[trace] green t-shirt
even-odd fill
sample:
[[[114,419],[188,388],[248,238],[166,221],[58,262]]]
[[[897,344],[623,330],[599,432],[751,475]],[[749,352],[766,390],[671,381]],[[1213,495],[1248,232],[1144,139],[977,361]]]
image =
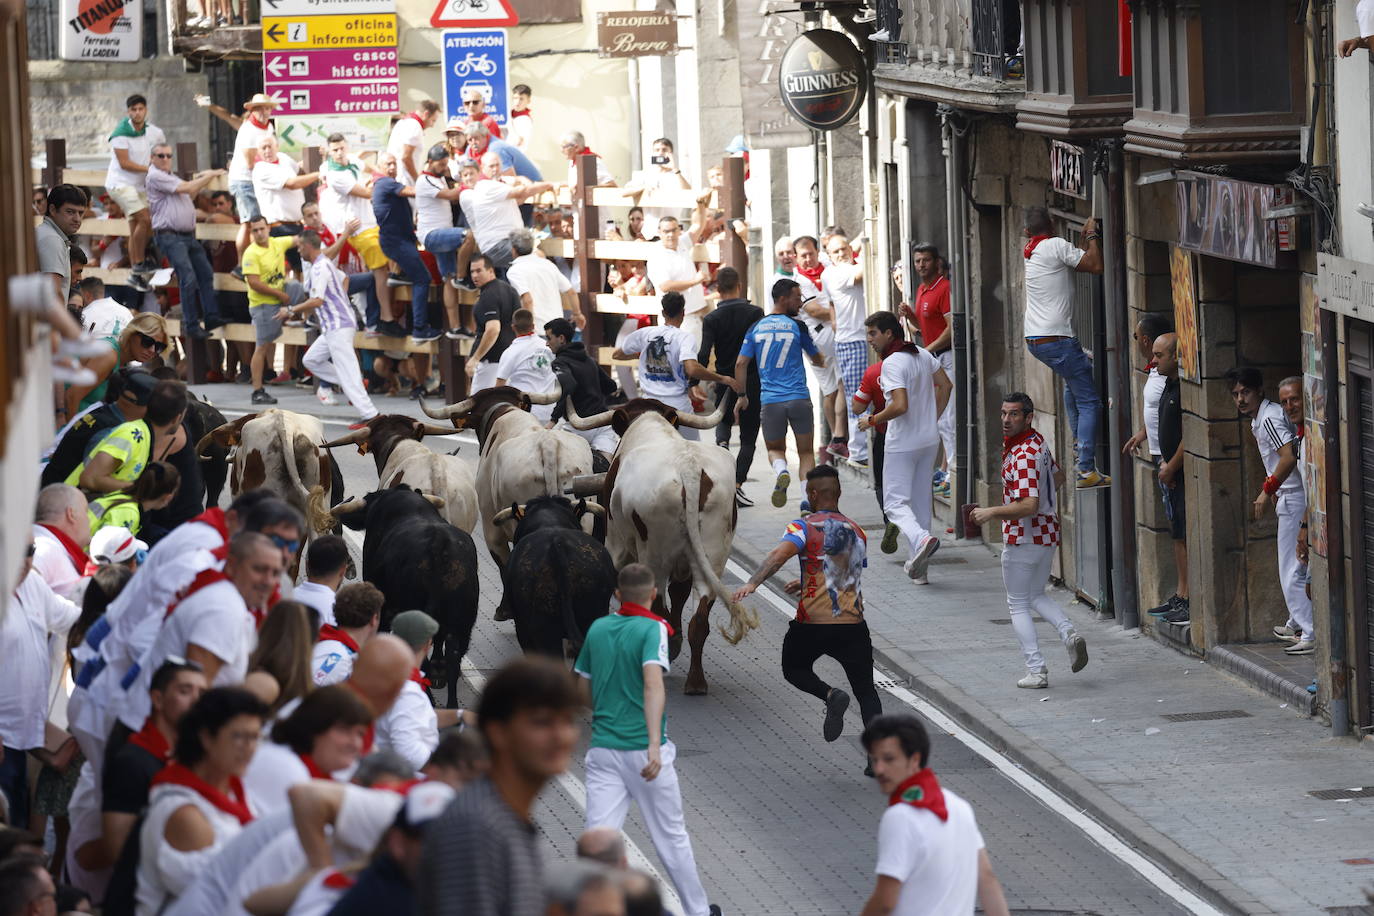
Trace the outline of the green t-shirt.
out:
[[[251,243],[244,252],[241,268],[244,275],[257,275],[262,282],[278,290],[283,289],[285,285],[286,266],[285,253],[292,247],[295,238],[288,236],[270,238],[266,247]],[[250,308],[265,305],[279,306],[283,304],[277,298],[259,293],[250,287],[247,293]]]
[[[117,480],[132,482],[142,473],[150,459],[152,436],[151,431],[144,420],[140,419],[121,424],[113,428],[109,433],[87,456],[86,461],[75,469],[64,482],[78,487],[81,474],[86,466],[99,454],[109,454],[117,460],[117,466],[112,475]]]
[[[669,669],[667,626],[650,618],[613,613],[595,621],[589,630],[575,665],[575,672],[591,681],[593,717],[590,746],[619,750],[646,750],[649,739],[644,717],[644,692],[643,665],[652,663],[660,665],[666,673]],[[662,741],[667,741],[666,709],[660,729]]]

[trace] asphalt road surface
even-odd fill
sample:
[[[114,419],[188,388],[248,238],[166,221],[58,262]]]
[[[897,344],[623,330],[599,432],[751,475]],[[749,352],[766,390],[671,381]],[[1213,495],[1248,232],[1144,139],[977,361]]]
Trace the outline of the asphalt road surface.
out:
[[[859,912],[873,886],[877,823],[886,802],[873,781],[865,777],[857,704],[851,704],[842,738],[828,745],[821,736],[822,704],[785,683],[778,658],[787,621],[777,604],[758,601],[762,625],[734,648],[713,632],[703,661],[711,689],[705,697],[682,695],[688,648],[668,676],[668,735],[678,744],[678,766],[689,832],[709,897],[728,914],[814,914],[822,916]],[[943,783],[968,799],[1015,914],[1151,914],[1212,912],[1209,908],[1183,905],[1068,819],[1062,801],[1052,809],[954,734],[932,727],[932,766]],[[469,701],[484,678],[519,653],[512,625],[491,619],[501,589],[497,571],[480,541],[482,603],[459,699]],[[544,793],[536,815],[549,858],[569,856],[583,824],[581,752],[571,773]],[[377,485],[375,461],[348,447],[334,449],[349,495],[364,494]],[[322,414],[329,436],[346,432],[339,408],[322,410],[310,395],[278,389],[282,407]],[[213,385],[212,397],[231,419],[246,409],[247,389]],[[659,863],[634,807],[625,829],[636,850],[655,868]],[[475,438],[468,434],[425,441],[435,448],[476,460]],[[902,685],[888,682],[881,691],[885,710],[910,709]],[[816,668],[823,678],[842,687],[846,682],[837,664],[823,658]],[[412,402],[380,399],[383,411],[413,413]],[[740,580],[727,574],[728,586]]]

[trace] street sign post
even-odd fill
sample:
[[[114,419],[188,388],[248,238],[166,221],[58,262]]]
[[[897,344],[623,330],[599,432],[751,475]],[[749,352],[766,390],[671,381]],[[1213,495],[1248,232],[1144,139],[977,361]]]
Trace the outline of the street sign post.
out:
[[[442,39],[442,59],[444,71],[444,105],[445,119],[463,114],[462,95],[464,90],[473,87],[480,89],[486,98],[486,109],[500,125],[506,125],[509,115],[509,69],[507,35],[504,29],[465,29],[444,31]]]
[[[395,0],[263,0],[263,71],[265,92],[279,104],[280,117],[389,115],[400,109]]]

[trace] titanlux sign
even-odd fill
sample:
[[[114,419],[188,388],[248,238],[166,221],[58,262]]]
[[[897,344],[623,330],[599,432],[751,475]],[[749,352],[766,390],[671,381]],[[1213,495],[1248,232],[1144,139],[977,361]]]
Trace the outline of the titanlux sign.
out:
[[[620,12],[602,12],[597,14],[598,26],[598,53],[600,57],[611,57],[672,56],[678,51],[676,16],[670,13],[635,11]]]
[[[865,62],[861,53],[845,35],[831,30],[810,30],[797,37],[782,56],[779,83],[784,104],[799,121],[816,130],[832,130],[849,121],[858,111],[865,97],[867,83]]]

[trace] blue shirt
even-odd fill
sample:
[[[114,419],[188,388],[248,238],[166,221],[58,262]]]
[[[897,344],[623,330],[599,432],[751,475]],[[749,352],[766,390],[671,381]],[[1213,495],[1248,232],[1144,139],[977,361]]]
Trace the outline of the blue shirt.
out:
[[[543,181],[542,174],[529,158],[518,148],[508,142],[493,137],[489,139],[487,150],[498,154],[503,170],[514,168],[516,175],[536,182]]]
[[[796,320],[784,314],[773,313],[758,321],[746,333],[739,355],[752,358],[757,365],[761,384],[761,404],[767,404],[810,398],[803,362],[803,354],[817,354],[817,348],[808,331]]]
[[[394,179],[387,177],[379,177],[373,182],[372,201],[373,210],[379,226],[379,235],[410,240],[415,240],[414,223],[410,201],[398,193],[406,186]]]

